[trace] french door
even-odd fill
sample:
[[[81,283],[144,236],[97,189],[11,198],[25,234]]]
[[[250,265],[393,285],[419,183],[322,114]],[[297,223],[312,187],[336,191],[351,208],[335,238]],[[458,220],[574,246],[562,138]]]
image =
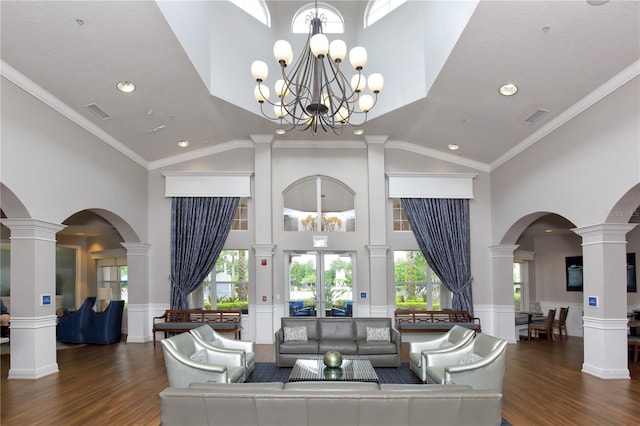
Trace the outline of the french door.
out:
[[[307,252],[289,252],[284,254],[288,260],[288,300],[289,316],[353,316],[354,273],[353,275],[355,253],[306,251]]]

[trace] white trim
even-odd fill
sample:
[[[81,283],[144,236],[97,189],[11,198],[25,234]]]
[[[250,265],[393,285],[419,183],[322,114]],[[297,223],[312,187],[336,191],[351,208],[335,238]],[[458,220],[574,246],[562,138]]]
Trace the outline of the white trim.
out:
[[[194,150],[184,153],[149,162],[148,166],[148,170],[153,170],[208,156],[237,149],[248,148],[253,149],[255,147],[253,142],[244,140],[236,140],[210,146],[205,148]]]
[[[441,160],[467,167],[480,171],[489,173],[492,170],[488,164],[464,158],[457,155],[447,153],[434,149],[421,146],[405,141],[387,141],[385,144],[385,149],[398,149]]]
[[[165,172],[165,197],[251,197],[251,177],[254,172]]]
[[[473,199],[473,180],[476,174],[466,173],[403,173],[387,172],[388,182],[389,198],[452,198]]]

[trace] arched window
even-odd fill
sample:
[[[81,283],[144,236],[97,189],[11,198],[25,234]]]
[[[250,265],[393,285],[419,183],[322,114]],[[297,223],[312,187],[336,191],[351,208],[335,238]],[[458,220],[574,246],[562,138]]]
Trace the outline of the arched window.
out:
[[[324,17],[323,22],[323,33],[327,34],[334,33],[344,33],[344,19],[338,10],[332,6],[324,3],[318,3],[318,7],[317,7],[319,16]],[[308,4],[299,9],[293,17],[292,26],[292,32],[294,33],[309,34],[309,21],[308,17],[315,15],[316,9],[315,4]]]
[[[300,180],[294,183],[283,192],[284,207],[283,211],[284,231],[309,232],[355,232],[355,194],[344,184],[326,176],[312,176]]]
[[[370,0],[365,11],[365,28],[371,25],[407,1],[405,0]]]
[[[229,0],[234,4],[239,7],[247,13],[255,18],[270,28],[270,16],[267,5],[264,0]]]

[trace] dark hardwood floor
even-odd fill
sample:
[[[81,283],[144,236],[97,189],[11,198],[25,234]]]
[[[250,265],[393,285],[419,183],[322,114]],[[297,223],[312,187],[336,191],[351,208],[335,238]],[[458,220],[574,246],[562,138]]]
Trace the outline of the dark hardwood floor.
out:
[[[161,344],[154,349],[152,343],[120,343],[106,346],[91,345],[58,351],[59,373],[36,380],[7,380],[10,355],[1,355],[0,383],[1,389],[0,422],[1,426],[26,425],[160,425],[160,406],[158,394],[167,384]],[[553,342],[542,341],[522,342],[509,346],[503,392],[503,417],[513,425],[627,425],[638,424],[640,417],[640,363],[630,363],[631,380],[603,380],[581,373],[582,355],[582,338],[567,338]],[[273,345],[257,345],[257,361],[274,361]],[[408,344],[403,344],[403,360],[407,360]]]

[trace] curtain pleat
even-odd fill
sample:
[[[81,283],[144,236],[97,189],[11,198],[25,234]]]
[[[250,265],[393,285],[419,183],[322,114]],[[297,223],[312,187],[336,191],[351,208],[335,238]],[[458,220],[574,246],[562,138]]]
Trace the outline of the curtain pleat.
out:
[[[213,268],[230,231],[235,211],[240,199],[236,197],[174,197],[172,201],[171,226],[171,296],[170,305],[172,309],[188,309],[188,295],[198,287]]]
[[[441,280],[442,284],[453,293],[452,304],[452,310],[467,310],[473,316],[470,255],[469,199],[436,199],[402,198],[402,203],[412,230],[420,248],[430,266]]]

